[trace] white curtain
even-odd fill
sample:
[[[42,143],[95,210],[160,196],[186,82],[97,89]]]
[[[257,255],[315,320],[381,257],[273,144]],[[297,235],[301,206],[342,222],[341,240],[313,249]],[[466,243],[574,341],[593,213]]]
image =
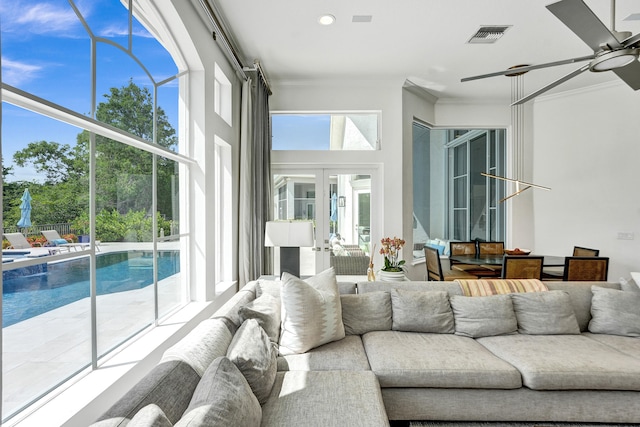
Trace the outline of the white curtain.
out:
[[[238,261],[239,267],[239,287],[263,274],[272,274],[271,251],[264,248],[264,225],[271,217],[271,138],[268,100],[270,93],[260,76],[244,81],[242,93],[242,116],[240,146],[240,184]]]

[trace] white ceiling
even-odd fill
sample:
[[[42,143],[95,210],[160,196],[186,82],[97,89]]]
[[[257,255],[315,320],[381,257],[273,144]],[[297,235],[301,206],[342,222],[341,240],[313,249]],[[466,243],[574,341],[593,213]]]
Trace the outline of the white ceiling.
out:
[[[408,79],[440,98],[510,98],[510,78],[502,76],[462,83],[461,78],[502,70],[517,64],[538,64],[593,54],[592,50],[545,7],[551,0],[233,0],[214,0],[238,45],[246,65],[250,65],[258,58],[272,84],[285,84],[298,81],[367,80],[391,79],[401,81]],[[532,71],[525,76],[525,93],[529,93],[578,68],[585,62]],[[640,33],[640,21],[622,21],[631,14],[640,12],[640,0],[617,0],[615,29]],[[481,27],[488,25],[513,25],[496,44],[467,44],[468,39]],[[598,73],[586,72],[548,93],[617,80],[612,72]],[[585,2],[607,26],[611,26],[611,0],[585,0]],[[337,20],[332,26],[322,26],[317,23],[318,16],[331,13]],[[353,23],[353,15],[372,15],[371,23]]]

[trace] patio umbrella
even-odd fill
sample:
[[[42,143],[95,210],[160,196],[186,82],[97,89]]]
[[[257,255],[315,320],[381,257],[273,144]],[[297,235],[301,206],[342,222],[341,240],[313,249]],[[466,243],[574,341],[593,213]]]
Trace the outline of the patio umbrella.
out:
[[[333,221],[337,221],[337,197],[336,193],[333,193],[331,197],[330,204],[330,220]]]
[[[25,190],[21,199],[22,201],[20,207],[22,213],[20,219],[17,224],[18,227],[27,227],[31,226],[31,218],[30,220],[31,212],[31,197],[28,189]]]

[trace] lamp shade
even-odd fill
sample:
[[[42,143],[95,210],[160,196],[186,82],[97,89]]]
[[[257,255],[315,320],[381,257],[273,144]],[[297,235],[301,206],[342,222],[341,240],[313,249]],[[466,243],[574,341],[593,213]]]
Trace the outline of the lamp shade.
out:
[[[285,221],[267,221],[265,229],[265,241],[264,245],[267,247],[310,247],[314,246],[313,223],[309,221],[297,221],[293,222]]]

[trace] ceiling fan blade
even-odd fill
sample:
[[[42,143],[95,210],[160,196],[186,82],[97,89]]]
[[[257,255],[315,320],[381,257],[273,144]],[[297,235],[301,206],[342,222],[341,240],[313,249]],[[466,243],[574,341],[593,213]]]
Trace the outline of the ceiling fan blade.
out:
[[[524,103],[549,90],[580,74],[585,71],[589,70],[589,64],[587,64],[574,71],[560,78],[538,90],[518,100],[511,104],[512,106]]]
[[[592,55],[574,58],[541,64],[524,66],[487,74],[469,77],[461,79],[461,82],[476,80],[490,77],[520,73],[538,69],[568,64],[590,60],[595,58],[595,54]]]
[[[625,48],[630,47],[638,47],[638,45],[640,41],[640,33],[637,34],[630,37],[629,37],[622,42],[622,44]]]
[[[611,70],[633,89],[638,91],[640,88],[640,63],[637,59],[629,64],[623,67]]]
[[[602,49],[601,45],[606,44],[612,49],[617,49],[622,46],[615,36],[582,0],[561,0],[546,7],[582,40],[596,52]]]

